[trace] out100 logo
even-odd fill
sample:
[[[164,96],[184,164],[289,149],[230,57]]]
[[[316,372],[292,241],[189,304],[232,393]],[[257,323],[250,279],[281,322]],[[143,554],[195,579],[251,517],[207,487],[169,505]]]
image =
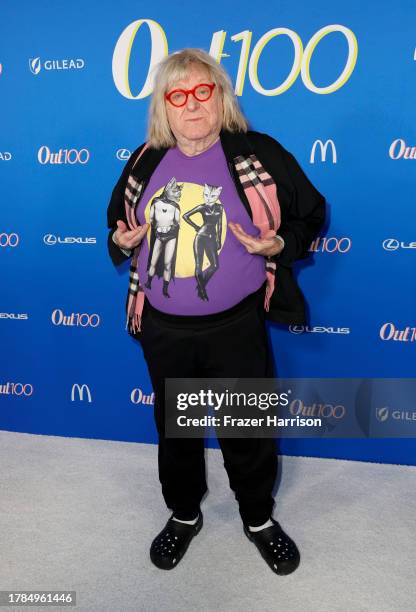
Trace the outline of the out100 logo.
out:
[[[292,86],[299,74],[306,88],[317,94],[330,94],[341,88],[349,79],[354,69],[358,54],[358,45],[356,37],[351,29],[339,24],[331,24],[322,28],[315,33],[304,48],[300,36],[293,30],[282,27],[269,30],[256,42],[252,50],[252,31],[246,30],[231,36],[232,43],[240,43],[240,55],[235,86],[236,95],[242,96],[247,69],[250,82],[255,91],[266,96],[274,96],[282,94]],[[141,19],[133,22],[126,27],[118,39],[113,53],[112,70],[115,86],[124,97],[131,99],[139,99],[147,97],[152,93],[153,83],[152,68],[168,54],[168,44],[164,30],[156,21],[149,19]],[[319,42],[334,31],[343,34],[348,44],[348,55],[342,72],[334,82],[324,87],[319,87],[312,82],[310,71],[310,65],[313,53]],[[294,58],[292,68],[284,81],[272,89],[266,89],[261,85],[258,74],[258,63],[264,48],[274,37],[285,35],[291,40],[294,50]],[[129,78],[129,67],[133,43],[141,27],[146,24],[149,30],[151,42],[151,51],[148,72],[141,90],[135,95],[131,92]],[[213,34],[209,53],[219,62],[224,55],[223,51],[227,33],[222,30]]]

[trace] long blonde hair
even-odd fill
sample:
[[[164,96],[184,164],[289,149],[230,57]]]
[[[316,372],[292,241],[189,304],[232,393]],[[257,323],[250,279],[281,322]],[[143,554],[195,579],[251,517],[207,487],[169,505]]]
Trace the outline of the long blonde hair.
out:
[[[172,84],[182,79],[186,78],[190,64],[201,65],[209,71],[210,78],[217,86],[222,96],[223,108],[222,128],[232,132],[246,132],[248,128],[248,123],[239,106],[230,78],[222,66],[216,62],[214,58],[202,49],[194,48],[186,48],[169,55],[159,62],[155,69],[154,86],[149,109],[147,135],[147,143],[154,148],[175,147],[176,140],[170,128],[166,112],[164,95],[171,88]]]

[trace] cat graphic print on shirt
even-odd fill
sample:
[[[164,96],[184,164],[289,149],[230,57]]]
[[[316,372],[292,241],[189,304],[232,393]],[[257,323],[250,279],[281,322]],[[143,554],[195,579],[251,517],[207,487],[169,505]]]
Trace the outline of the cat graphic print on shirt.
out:
[[[182,187],[178,185],[174,177],[164,187],[162,194],[152,199],[150,206],[149,220],[151,229],[150,244],[147,267],[148,273],[147,280],[145,284],[146,288],[151,289],[151,283],[155,273],[159,278],[163,276],[163,293],[166,297],[170,297],[167,291],[168,286],[171,279],[175,274],[175,267],[177,251],[178,233],[180,221],[180,208],[179,203]]]
[[[219,258],[218,254],[221,248],[223,207],[221,203],[217,201],[222,190],[222,186],[214,186],[205,184],[203,192],[204,203],[196,206],[189,211],[183,214],[183,219],[195,229],[196,233],[193,244],[193,249],[195,264],[195,274],[197,285],[198,297],[204,300],[208,300],[206,288],[208,282],[219,267]],[[202,223],[199,227],[191,218],[192,216],[198,214],[202,216]],[[210,265],[204,270],[203,269],[204,254],[207,258]]]
[[[247,233],[258,237],[258,232],[240,199],[230,175],[220,141],[216,141],[208,150],[189,158],[176,147],[168,150],[152,175],[140,200],[136,213],[139,224],[149,223],[149,230],[142,242],[139,254],[138,269],[146,297],[155,308],[167,313],[183,315],[202,315],[221,311],[231,307],[259,288],[265,280],[264,257],[250,254],[227,227],[228,220],[239,223]]]

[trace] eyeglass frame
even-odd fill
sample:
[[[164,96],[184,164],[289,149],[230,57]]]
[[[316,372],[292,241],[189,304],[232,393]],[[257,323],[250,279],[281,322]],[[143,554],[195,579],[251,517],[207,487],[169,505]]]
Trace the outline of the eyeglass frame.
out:
[[[191,89],[187,90],[181,88],[177,88],[165,94],[165,99],[168,100],[171,105],[177,108],[179,108],[186,105],[188,101],[189,94],[192,94],[195,99],[199,102],[205,102],[209,100],[212,96],[216,83],[200,83]],[[200,86],[205,86],[209,87],[210,91],[209,97],[203,100],[200,100],[196,97],[195,92],[197,88],[202,87]],[[180,92],[185,94],[186,98],[183,104],[177,105],[172,102],[170,98],[173,93]]]

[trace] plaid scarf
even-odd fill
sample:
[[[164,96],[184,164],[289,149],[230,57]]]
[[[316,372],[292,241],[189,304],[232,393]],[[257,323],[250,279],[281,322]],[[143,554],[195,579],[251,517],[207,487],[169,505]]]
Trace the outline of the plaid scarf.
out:
[[[235,169],[243,187],[251,208],[253,223],[260,231],[260,238],[274,237],[280,225],[280,209],[275,182],[267,172],[253,153],[247,157],[238,156],[233,159]],[[126,328],[133,333],[141,332],[141,318],[145,296],[143,288],[140,283],[138,272],[138,258],[141,246],[141,242],[134,250],[130,267],[129,284],[126,306]],[[137,228],[136,209],[143,187],[143,181],[138,181],[131,172],[126,185],[124,197],[125,210],[127,222],[130,230]],[[268,311],[271,297],[274,292],[276,264],[271,257],[265,256],[266,287],[264,304],[264,308]],[[141,156],[148,147],[147,143],[142,149],[132,167],[132,171]]]

